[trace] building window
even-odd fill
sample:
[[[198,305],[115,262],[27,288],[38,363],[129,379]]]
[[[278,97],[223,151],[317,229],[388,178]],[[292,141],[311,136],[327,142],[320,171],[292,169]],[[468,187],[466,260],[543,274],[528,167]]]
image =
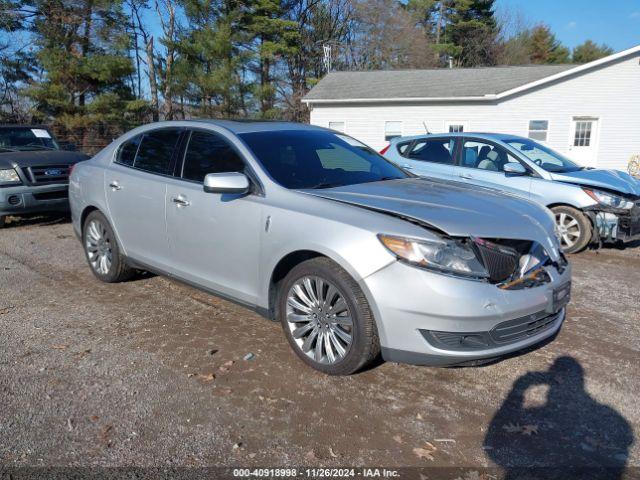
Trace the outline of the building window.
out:
[[[593,121],[577,121],[575,123],[574,146],[579,147],[589,147],[591,142],[592,126]]]
[[[333,122],[329,122],[329,129],[330,129],[343,133],[345,133],[345,122],[341,121],[331,121]]]
[[[394,138],[401,137],[402,135],[402,121],[386,121],[385,124],[385,141],[389,141]]]
[[[469,130],[468,122],[464,121],[445,121],[444,126],[444,131],[450,133],[459,133],[464,132]]]
[[[549,122],[546,120],[530,120],[529,123],[529,130],[528,137],[532,139],[545,142],[547,139],[548,130],[548,126]]]

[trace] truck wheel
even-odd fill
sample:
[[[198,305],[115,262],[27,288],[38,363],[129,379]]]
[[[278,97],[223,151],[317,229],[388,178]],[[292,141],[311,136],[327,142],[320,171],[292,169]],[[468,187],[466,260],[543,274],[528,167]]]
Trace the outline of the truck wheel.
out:
[[[278,292],[277,316],[282,324],[286,336],[291,346],[300,359],[315,369],[331,375],[349,375],[361,369],[379,355],[380,349],[378,334],[372,312],[360,287],[346,271],[329,259],[323,257],[309,260],[295,266],[284,279]]]
[[[591,222],[580,210],[567,206],[558,206],[552,208],[560,235],[562,248],[567,253],[575,253],[584,249],[590,242],[593,234]]]
[[[123,281],[128,279],[136,272],[126,264],[124,257],[121,254],[115,235],[109,223],[103,214],[96,210],[88,215],[83,226],[82,239],[86,257],[92,271],[97,278],[106,283],[114,283]]]

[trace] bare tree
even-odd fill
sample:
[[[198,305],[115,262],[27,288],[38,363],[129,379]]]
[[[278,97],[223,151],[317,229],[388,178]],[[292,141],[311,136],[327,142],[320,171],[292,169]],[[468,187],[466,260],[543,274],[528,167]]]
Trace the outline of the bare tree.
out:
[[[352,0],[353,14],[348,36],[347,46],[345,50],[345,61],[348,68],[363,69],[421,68],[433,67],[435,63],[433,51],[422,27],[417,25],[414,18],[394,0]]]
[[[176,16],[177,4],[176,0],[155,0],[155,9],[157,13],[163,33],[162,43],[165,49],[164,56],[161,62],[162,67],[160,71],[162,80],[164,107],[164,118],[169,120],[173,119],[175,115],[174,108],[173,93],[172,89],[173,85],[173,67],[175,60],[177,36],[177,28],[178,28]]]
[[[159,102],[157,82],[157,77],[155,67],[155,61],[154,40],[153,36],[149,33],[148,28],[142,18],[143,12],[148,6],[146,0],[126,0],[135,23],[134,37],[136,38],[135,43],[135,47],[138,70],[139,71],[141,62],[146,65],[146,71],[149,83],[149,88],[153,121],[159,121]],[[146,60],[142,60],[139,54],[137,38],[139,34],[142,38],[142,42],[144,46],[144,51],[146,56]]]

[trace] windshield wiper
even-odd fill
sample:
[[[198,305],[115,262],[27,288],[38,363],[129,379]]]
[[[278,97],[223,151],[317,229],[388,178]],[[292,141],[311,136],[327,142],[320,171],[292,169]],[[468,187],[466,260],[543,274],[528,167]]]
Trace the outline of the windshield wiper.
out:
[[[36,149],[41,148],[39,149],[52,150],[56,150],[55,148],[39,144],[34,143],[30,143],[30,144],[23,145],[23,147],[35,147]]]
[[[323,182],[315,185],[311,187],[308,188],[313,189],[321,189],[342,186],[342,184],[338,183],[333,183]]]

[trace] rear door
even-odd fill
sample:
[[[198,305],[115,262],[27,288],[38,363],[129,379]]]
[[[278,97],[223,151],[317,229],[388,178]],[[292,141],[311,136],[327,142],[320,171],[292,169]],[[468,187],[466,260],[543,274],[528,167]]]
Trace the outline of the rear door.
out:
[[[452,180],[456,147],[456,139],[451,137],[444,137],[440,138],[428,138],[416,140],[406,151],[403,155],[405,157],[400,166],[411,171],[417,175],[448,180]]]
[[[524,197],[529,198],[531,189],[532,173],[528,166],[514,157],[498,144],[486,140],[467,137],[463,137],[458,164],[455,169],[455,173],[460,180],[470,184],[497,189]],[[527,169],[528,173],[524,175],[518,175],[506,174],[503,169],[504,165],[511,162],[519,163]]]
[[[169,181],[167,188],[166,202],[167,230],[171,253],[172,271],[184,279],[251,304],[257,303],[258,291],[258,271],[260,251],[262,196],[254,194],[245,195],[208,193],[203,190],[203,180],[207,173],[247,172],[247,167],[241,155],[223,135],[207,130],[194,130],[190,132],[183,159],[183,166],[179,168],[175,178]]]
[[[152,267],[167,268],[169,255],[165,216],[165,202],[167,179],[173,175],[178,145],[182,129],[169,128],[150,131],[123,143],[110,167],[105,173],[105,190],[111,221],[127,255]]]

